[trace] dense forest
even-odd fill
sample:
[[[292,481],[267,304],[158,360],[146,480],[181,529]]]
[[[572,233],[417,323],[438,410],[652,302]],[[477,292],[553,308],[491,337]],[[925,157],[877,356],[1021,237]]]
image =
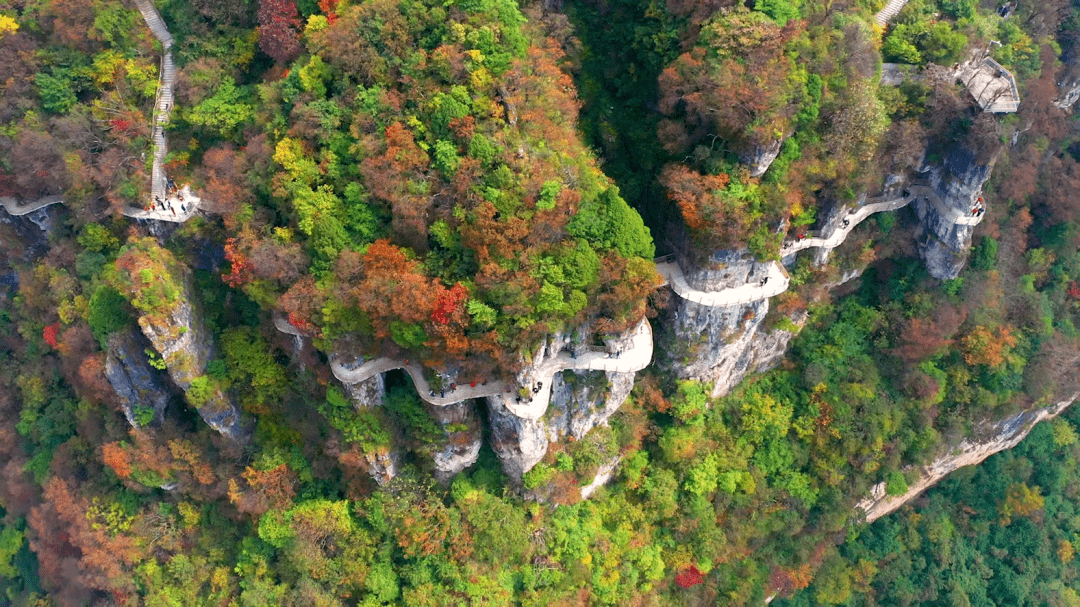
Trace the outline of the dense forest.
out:
[[[1076,398],[1080,384],[1080,132],[1071,109],[1080,92],[1080,1],[911,0],[882,23],[883,0],[36,0],[0,0],[0,544],[0,605],[763,605],[1029,605],[1080,605],[1076,410],[1038,426],[1020,446],[955,474],[894,514],[868,524],[856,504],[880,485],[888,496],[903,496],[931,461],[985,435],[994,422]],[[927,217],[952,217],[908,190],[942,172],[943,193],[963,191],[955,276],[943,279],[930,261],[946,240]],[[705,353],[755,340],[751,326],[779,353],[770,363],[741,363],[732,390],[692,370]],[[1019,111],[991,114],[957,74],[987,55],[1015,81]],[[718,309],[737,327],[718,337],[685,324],[719,325]],[[773,269],[728,284],[741,266]],[[842,236],[795,256],[792,245]],[[871,200],[896,207],[856,216]],[[521,413],[536,397],[548,409]]]

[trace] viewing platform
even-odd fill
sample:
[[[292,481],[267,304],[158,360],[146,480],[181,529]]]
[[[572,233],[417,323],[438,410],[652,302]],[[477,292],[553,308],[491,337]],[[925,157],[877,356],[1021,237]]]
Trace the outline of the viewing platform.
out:
[[[989,57],[984,57],[980,60],[971,59],[957,67],[956,79],[964,84],[975,100],[984,111],[992,113],[1012,113],[1018,110],[1020,98],[1014,77],[1008,70]]]

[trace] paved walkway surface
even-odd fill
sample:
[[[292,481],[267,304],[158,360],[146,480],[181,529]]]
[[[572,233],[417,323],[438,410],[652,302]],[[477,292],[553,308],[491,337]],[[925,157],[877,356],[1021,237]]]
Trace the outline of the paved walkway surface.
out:
[[[702,305],[719,307],[745,304],[775,296],[787,290],[790,280],[786,272],[779,263],[773,262],[768,265],[767,279],[762,282],[765,277],[758,277],[749,283],[735,287],[713,292],[706,292],[695,289],[688,284],[680,266],[674,261],[657,262],[657,269],[664,279],[664,284],[668,284],[682,298]]]
[[[912,184],[908,189],[913,195],[924,197],[930,201],[937,211],[951,222],[955,224],[974,226],[980,224],[983,218],[983,214],[976,214],[969,211],[959,211],[952,207],[947,206],[934,189],[922,184]]]
[[[794,241],[785,241],[780,253],[785,256],[810,248],[821,248],[834,249],[844,242],[851,231],[861,222],[875,213],[896,210],[908,205],[916,196],[910,195],[892,198],[883,197],[872,199],[862,206],[850,213],[844,218],[849,224],[838,226],[828,238],[812,237]]]
[[[805,249],[818,247],[832,250],[842,244],[853,229],[865,219],[876,213],[897,210],[906,206],[920,197],[927,199],[937,212],[954,224],[974,226],[982,221],[982,214],[973,214],[959,211],[946,205],[934,189],[925,184],[915,184],[906,188],[906,195],[897,197],[881,197],[868,200],[866,204],[850,212],[845,218],[849,223],[837,227],[828,238],[810,237],[795,241],[786,241],[780,251],[784,257]]]
[[[898,14],[903,7],[907,4],[908,0],[891,0],[875,17],[875,21],[878,26],[885,27],[889,21]]]
[[[19,216],[24,215],[45,207],[63,202],[62,197],[58,195],[44,197],[21,206],[16,199],[11,197],[0,197],[0,204],[11,216]]]
[[[176,68],[171,55],[172,37],[160,14],[150,0],[134,0],[148,27],[163,46],[159,83],[152,120],[153,160],[151,175],[151,193],[145,209],[124,211],[124,215],[135,218],[177,222],[185,221],[192,216],[202,200],[192,194],[186,186],[178,191],[170,186],[163,164],[168,153],[168,144],[165,130],[174,106],[173,88],[176,77]]]
[[[122,210],[122,214],[128,217],[138,219],[149,219],[182,223],[192,217],[196,212],[202,200],[192,193],[190,187],[186,185],[178,191],[169,195],[166,199],[147,209],[138,209],[129,207]]]
[[[432,405],[446,406],[470,399],[499,395],[503,395],[509,402],[508,406],[516,415],[530,419],[538,419],[545,412],[550,396],[553,375],[564,370],[597,370],[611,372],[636,372],[646,367],[652,361],[653,341],[651,327],[647,321],[643,319],[634,330],[632,348],[619,352],[584,352],[575,356],[565,351],[540,365],[534,374],[534,380],[540,383],[541,387],[530,399],[517,402],[519,386],[500,381],[489,381],[485,386],[479,378],[474,388],[471,384],[471,379],[451,390],[431,394],[432,388],[424,376],[422,367],[418,362],[382,357],[368,361],[352,369],[347,368],[337,361],[331,361],[331,368],[335,376],[345,384],[354,384],[364,381],[379,373],[383,373],[395,369],[403,369],[409,374],[421,398]]]

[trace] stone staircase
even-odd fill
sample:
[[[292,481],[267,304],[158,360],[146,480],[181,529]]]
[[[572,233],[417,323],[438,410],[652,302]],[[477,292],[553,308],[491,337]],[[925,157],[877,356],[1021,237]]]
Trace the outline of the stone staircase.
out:
[[[875,21],[877,25],[883,28],[887,25],[890,20],[898,14],[907,3],[908,0],[890,0],[886,6],[875,16]]]

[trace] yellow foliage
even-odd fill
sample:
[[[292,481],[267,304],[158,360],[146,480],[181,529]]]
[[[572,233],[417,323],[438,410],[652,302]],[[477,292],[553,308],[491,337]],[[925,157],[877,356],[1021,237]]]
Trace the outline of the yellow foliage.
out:
[[[1064,564],[1071,562],[1075,556],[1075,549],[1070,541],[1063,539],[1058,543],[1057,553],[1059,560]]]
[[[0,15],[0,38],[1,38],[8,33],[17,31],[19,27],[18,23],[12,17],[5,15]]]

